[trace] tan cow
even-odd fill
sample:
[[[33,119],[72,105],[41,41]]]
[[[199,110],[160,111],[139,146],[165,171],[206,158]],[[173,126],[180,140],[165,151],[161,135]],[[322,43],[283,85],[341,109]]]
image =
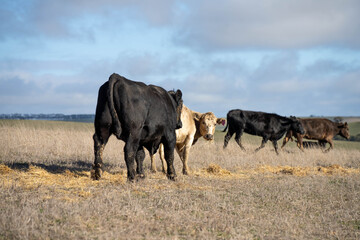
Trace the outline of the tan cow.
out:
[[[183,163],[183,174],[187,175],[189,171],[187,163],[191,146],[197,142],[199,138],[203,137],[206,141],[213,141],[214,137],[215,130],[216,124],[225,124],[225,118],[218,118],[211,112],[203,113],[195,112],[183,105],[181,113],[182,128],[176,130],[176,149]],[[160,156],[162,163],[162,171],[166,173],[166,169],[165,168],[166,164],[164,156],[164,151],[162,143],[159,149]],[[155,156],[153,154],[151,157],[151,171],[156,172],[155,160]]]

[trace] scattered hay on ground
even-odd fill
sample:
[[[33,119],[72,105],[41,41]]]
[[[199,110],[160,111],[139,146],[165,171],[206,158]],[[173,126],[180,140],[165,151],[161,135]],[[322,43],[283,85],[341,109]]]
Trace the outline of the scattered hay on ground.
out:
[[[11,170],[9,167],[2,164],[0,164],[0,174],[8,174],[12,172],[12,168]]]
[[[237,176],[233,174],[229,171],[220,167],[219,165],[211,163],[208,167],[204,168],[201,169],[193,172],[194,175],[198,177],[215,178],[237,178]]]
[[[265,166],[260,166],[252,172],[262,173],[265,174],[267,173],[280,174],[297,176],[320,175],[339,175],[358,174],[360,173],[360,169],[350,168],[345,168],[339,165],[335,164],[334,165],[315,167],[302,167],[280,166],[271,166],[263,165]]]
[[[55,198],[61,198],[70,201],[75,201],[92,195],[91,187],[107,184],[125,184],[125,178],[120,174],[112,174],[105,172],[104,173],[101,181],[95,181],[91,180],[89,171],[71,171],[67,170],[57,173],[52,173],[40,167],[30,165],[27,170],[13,170],[6,165],[0,164],[0,182],[2,187],[9,188],[15,187],[16,188],[20,188],[31,191],[37,189],[42,189],[49,193],[44,195],[46,199]]]
[[[226,170],[227,169],[222,169],[219,165],[215,164],[211,164],[206,168],[206,172],[210,174],[219,175],[231,175],[230,171]]]

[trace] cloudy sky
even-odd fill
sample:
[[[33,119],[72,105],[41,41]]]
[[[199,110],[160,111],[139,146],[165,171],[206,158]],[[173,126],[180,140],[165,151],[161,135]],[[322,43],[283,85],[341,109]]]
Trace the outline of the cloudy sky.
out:
[[[360,116],[360,1],[356,0],[259,0],[255,1],[229,0],[218,1],[206,0],[155,0],[149,1],[137,0],[0,0],[0,113],[94,113],[98,89],[114,71],[132,80],[163,86],[166,90],[182,89],[184,102],[191,109],[202,112],[212,111],[219,116],[225,116],[229,110],[237,108],[277,113],[283,115],[310,116],[351,116]]]

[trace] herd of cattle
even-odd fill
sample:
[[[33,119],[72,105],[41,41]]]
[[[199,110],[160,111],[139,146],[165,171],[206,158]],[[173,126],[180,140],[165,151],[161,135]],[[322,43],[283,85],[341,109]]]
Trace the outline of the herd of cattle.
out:
[[[225,119],[216,117],[212,112],[202,113],[196,112],[186,107],[183,103],[181,90],[167,91],[160,87],[129,80],[119,75],[114,73],[109,78],[99,89],[95,118],[94,151],[95,159],[91,173],[92,178],[98,180],[101,176],[103,166],[102,155],[109,137],[113,134],[119,139],[125,141],[124,152],[128,180],[132,181],[136,178],[144,178],[143,162],[145,157],[144,147],[148,150],[151,157],[151,170],[156,171],[154,156],[159,149],[163,170],[169,179],[174,180],[176,175],[173,163],[175,148],[183,164],[183,174],[188,174],[189,170],[187,165],[190,149],[201,137],[210,142],[214,139],[215,128],[217,124],[225,124]],[[297,145],[302,150],[306,147],[325,147],[326,143],[330,144],[329,150],[333,148],[332,139],[336,134],[348,139],[350,137],[348,123],[335,123],[327,119],[319,118],[300,119],[293,117],[289,118],[269,113],[238,110],[230,110],[227,115],[227,123],[224,132],[228,129],[224,139],[224,150],[235,132],[235,140],[242,150],[245,150],[241,142],[243,132],[253,135],[262,136],[261,146],[255,150],[257,151],[264,147],[267,141],[271,141],[277,154],[278,150],[277,141],[285,135],[282,147],[294,136],[297,140]],[[319,142],[305,142],[302,138],[317,140]]]

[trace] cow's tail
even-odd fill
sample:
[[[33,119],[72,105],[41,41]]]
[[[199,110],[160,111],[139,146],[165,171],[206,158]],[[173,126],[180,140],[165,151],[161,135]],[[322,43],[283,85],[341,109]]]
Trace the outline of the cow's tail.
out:
[[[108,101],[110,113],[111,113],[113,130],[116,137],[119,139],[122,131],[121,125],[119,120],[117,112],[114,105],[114,87],[115,83],[119,80],[120,76],[117,74],[113,73],[109,78],[108,83]]]

